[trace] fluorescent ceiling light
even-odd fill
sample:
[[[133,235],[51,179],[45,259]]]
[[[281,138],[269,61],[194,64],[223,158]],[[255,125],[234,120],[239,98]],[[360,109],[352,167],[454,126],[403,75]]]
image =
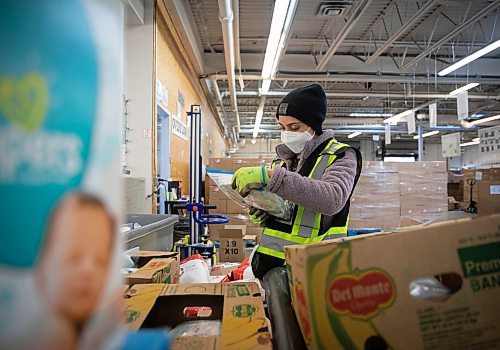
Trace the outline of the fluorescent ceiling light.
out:
[[[264,107],[266,98],[265,97],[261,97],[261,98],[258,109],[256,113],[256,118],[254,126],[253,135],[254,140],[257,136],[259,132],[260,127],[262,120]]]
[[[263,79],[262,82],[261,93],[267,93],[269,90],[271,84],[271,80],[269,79]]]
[[[500,115],[496,115],[496,116],[489,117],[481,119],[475,120],[469,123],[470,126],[475,125],[491,121],[495,120],[500,119]]]
[[[349,116],[352,117],[392,117],[393,115],[394,114],[386,113],[360,113],[354,112],[356,113],[350,113]]]
[[[260,109],[256,112],[256,120],[253,133],[253,138],[256,138],[258,134],[260,126],[262,119],[263,113],[263,109],[262,109],[258,108]]]
[[[355,132],[353,133],[348,135],[347,137],[350,139],[355,137],[363,133],[361,132]]]
[[[408,110],[393,116],[384,120],[384,123],[396,123],[400,121],[403,117],[410,115],[413,111],[414,110]]]
[[[287,18],[287,13],[290,17],[293,11],[289,11],[289,9],[294,7],[296,0],[276,0],[274,7],[272,20],[268,39],[262,72],[262,79],[271,79],[275,72],[273,70],[277,64],[276,60],[280,57],[285,38],[289,29],[291,18]]]
[[[475,145],[477,145],[481,142],[477,141],[470,141],[472,142],[461,143],[460,146],[463,147]]]
[[[440,76],[445,76],[450,73],[466,65],[480,57],[485,55],[494,50],[500,47],[500,39],[485,47],[466,57],[446,68],[437,73]]]
[[[475,87],[479,85],[479,83],[470,83],[468,84],[450,92],[449,95],[451,96],[455,96],[469,90],[470,89]]]
[[[439,134],[439,131],[429,131],[431,132],[423,133],[422,136],[423,138],[438,134]],[[420,136],[416,135],[412,138],[414,139],[418,139],[418,137]]]
[[[473,138],[472,141],[475,142],[480,142],[480,138],[478,136],[477,138]]]

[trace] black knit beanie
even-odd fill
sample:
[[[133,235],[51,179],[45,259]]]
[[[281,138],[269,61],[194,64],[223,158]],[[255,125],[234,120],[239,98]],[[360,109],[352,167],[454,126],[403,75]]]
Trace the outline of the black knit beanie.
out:
[[[280,115],[285,115],[294,117],[309,126],[318,134],[322,134],[322,125],[325,119],[327,108],[327,101],[325,93],[322,87],[318,84],[312,84],[307,86],[298,88],[292,91],[285,96],[278,106],[276,116],[278,119]]]

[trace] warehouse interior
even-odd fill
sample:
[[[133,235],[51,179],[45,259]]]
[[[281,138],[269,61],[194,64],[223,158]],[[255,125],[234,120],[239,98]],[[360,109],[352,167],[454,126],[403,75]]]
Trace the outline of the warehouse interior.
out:
[[[26,348],[135,349],[489,349],[500,348],[500,297],[500,0],[70,0],[66,3],[0,0],[0,72],[0,188],[5,231],[0,241],[0,309],[0,349]],[[303,129],[288,130],[287,117]],[[26,197],[30,203],[30,220],[26,219]],[[292,138],[302,146],[294,151]]]

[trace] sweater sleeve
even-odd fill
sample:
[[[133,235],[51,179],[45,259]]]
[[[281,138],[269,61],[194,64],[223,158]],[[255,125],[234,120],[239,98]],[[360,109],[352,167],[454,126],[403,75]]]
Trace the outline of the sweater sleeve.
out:
[[[296,173],[277,166],[269,182],[267,189],[277,194],[283,198],[313,211],[318,212],[330,216],[334,215],[340,211],[345,205],[353,189],[357,168],[357,156],[354,150],[347,149],[343,158],[338,159],[329,167],[328,167],[320,180],[311,179]]]

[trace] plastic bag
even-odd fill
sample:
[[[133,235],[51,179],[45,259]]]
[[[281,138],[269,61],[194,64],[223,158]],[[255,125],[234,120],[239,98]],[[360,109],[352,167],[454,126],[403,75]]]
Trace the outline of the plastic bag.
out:
[[[201,320],[197,321],[190,321],[182,323],[175,327],[170,333],[172,338],[184,337],[197,336],[220,336],[221,332],[221,321],[215,320]]]
[[[263,210],[276,217],[289,220],[291,216],[294,204],[269,191],[264,188],[251,190],[248,196],[243,197],[235,190],[231,188],[233,173],[235,172],[206,168],[207,173],[221,191],[232,200],[239,205],[247,209],[254,207]]]
[[[192,256],[181,261],[180,266],[180,273],[179,282],[180,284],[193,283],[211,283],[211,277],[209,272],[209,268],[202,256],[200,254],[196,254]]]

